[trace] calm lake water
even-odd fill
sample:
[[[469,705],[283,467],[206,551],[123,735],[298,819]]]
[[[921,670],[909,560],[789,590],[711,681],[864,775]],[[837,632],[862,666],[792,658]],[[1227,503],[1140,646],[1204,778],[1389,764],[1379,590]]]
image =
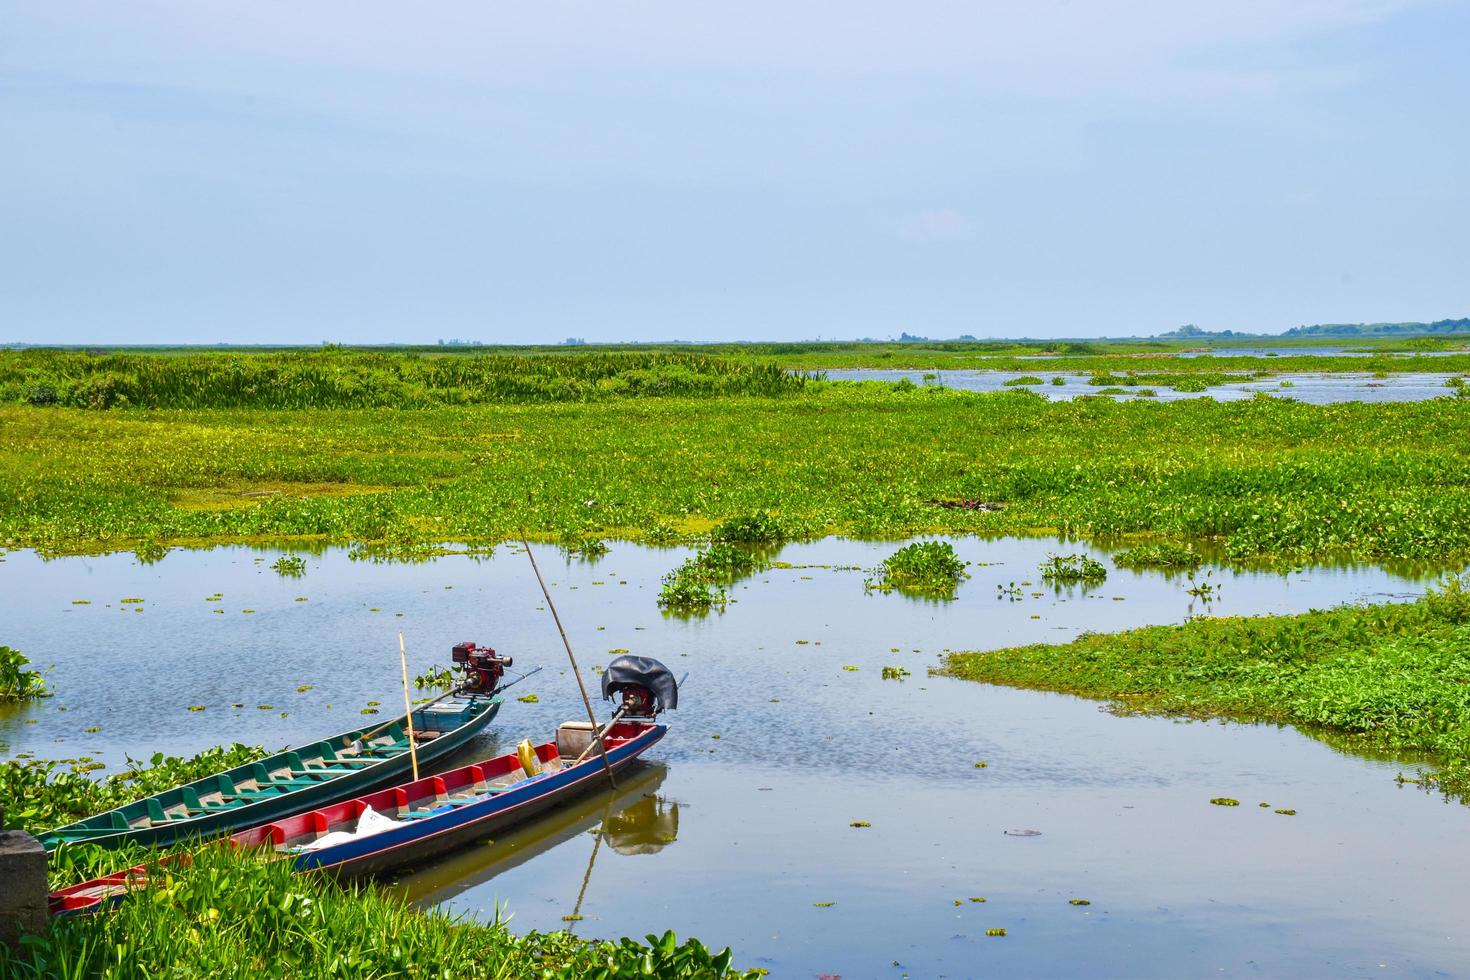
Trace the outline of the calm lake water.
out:
[[[1201,393],[1179,392],[1164,386],[1153,386],[1154,395],[1143,400],[1164,401],[1208,397],[1221,401],[1245,400],[1260,392],[1313,404],[1348,402],[1394,402],[1419,401],[1455,395],[1445,382],[1456,375],[1440,373],[1396,373],[1380,379],[1368,373],[1281,373],[1268,379],[1246,380],[1214,386]],[[860,369],[825,370],[827,379],[837,381],[877,381],[896,382],[905,378],[917,385],[937,384],[966,391],[1013,391],[1005,382],[1028,375],[1024,372],[955,370],[923,371]],[[1059,370],[1039,368],[1029,376],[1042,378],[1063,377],[1064,383],[1020,386],[1052,400],[1067,400],[1084,395],[1097,395],[1104,389],[1088,384],[1091,374],[1069,374]],[[1168,371],[1167,364],[1144,361],[1131,366],[1139,372]],[[1110,396],[1120,400],[1136,399],[1138,388],[1125,388],[1126,393]],[[925,374],[936,374],[938,379],[925,380]]]
[[[1470,906],[1470,811],[1393,780],[1413,763],[1350,756],[1287,728],[1116,717],[1087,700],[926,676],[945,650],[990,648],[1212,614],[1266,613],[1414,597],[1428,584],[1368,567],[1315,568],[1283,575],[1215,571],[1221,594],[1208,608],[1190,600],[1184,579],[1114,570],[1096,590],[1044,589],[1035,568],[1051,552],[1102,552],[1049,539],[954,540],[973,576],[948,604],[864,592],[862,568],[878,564],[896,545],[830,539],[786,547],[778,558],[797,567],[771,570],[737,585],[727,611],[692,621],[662,616],[654,603],[660,577],[688,553],[618,544],[598,563],[567,562],[551,547],[537,549],[583,667],[606,663],[618,647],[659,658],[689,678],[669,735],[614,793],[592,795],[544,822],[405,876],[397,886],[419,902],[486,919],[503,907],[517,928],[559,929],[575,913],[580,934],[613,937],[671,929],[736,949],[737,961],[789,977],[1162,976],[1452,976],[1470,973],[1463,909]],[[181,753],[234,739],[277,747],[354,726],[372,699],[388,714],[400,698],[396,630],[406,632],[413,673],[447,661],[452,643],[470,638],[546,670],[511,693],[537,693],[540,704],[509,703],[474,755],[494,754],[582,712],[551,621],[520,549],[501,547],[491,559],[454,556],[415,566],[353,563],[341,549],[308,556],[305,577],[285,580],[268,567],[279,552],[232,548],[176,553],[147,566],[126,555],[46,561],[14,551],[0,563],[0,639],[46,666],[59,697],[0,715],[3,755],[88,756],[116,765],[126,754]],[[998,599],[997,585],[1028,582],[1019,601]],[[880,679],[885,664],[912,671],[903,682]],[[1236,809],[1209,805],[1219,795],[1241,800]]]

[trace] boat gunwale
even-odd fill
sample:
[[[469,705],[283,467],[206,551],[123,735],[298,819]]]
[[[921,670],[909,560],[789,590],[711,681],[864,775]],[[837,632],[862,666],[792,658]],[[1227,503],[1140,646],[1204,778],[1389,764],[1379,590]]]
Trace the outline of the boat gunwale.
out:
[[[510,813],[522,806],[544,801],[550,797],[575,795],[574,789],[589,779],[597,777],[631,762],[663,738],[668,729],[666,725],[652,722],[641,726],[643,730],[615,747],[608,747],[608,766],[599,754],[548,775],[545,780],[529,779],[519,781],[508,793],[491,796],[439,815],[415,820],[404,828],[393,828],[385,832],[315,851],[280,855],[292,859],[296,871],[333,871],[351,862],[378,858],[401,848],[421,845],[445,834],[464,831],[483,821]],[[359,854],[349,854],[336,861],[311,860],[344,848],[369,842],[402,829],[417,829],[421,827],[429,832],[418,833],[390,846],[370,848]],[[562,782],[560,778],[580,771],[575,778]],[[478,814],[471,819],[463,819],[470,814]],[[440,822],[446,825],[433,830]]]
[[[106,826],[86,826],[119,813],[127,822],[147,814],[147,803],[153,799],[163,805],[163,797],[177,794],[170,807],[183,803],[182,790],[198,790],[202,784],[248,772],[255,766],[284,761],[288,755],[346,739],[348,744],[374,728],[364,726],[313,740],[231,768],[212,773],[45,832],[38,837],[48,852],[64,844],[86,844],[106,846],[162,828],[155,826],[133,827],[91,837],[70,837],[67,831],[111,829]],[[228,814],[234,816],[247,813],[257,807],[279,803],[315,789],[357,781],[368,774],[380,771],[385,764],[400,763],[409,754],[405,751],[356,770],[333,773],[332,777],[309,786],[300,786],[264,799],[248,801],[237,807],[220,808],[169,822],[163,827],[184,832],[171,834],[174,843],[193,837],[188,831],[200,829]],[[488,725],[504,702],[500,695],[470,695],[468,699],[487,705],[469,720],[425,744],[436,748],[439,743],[452,746],[463,743],[466,729]],[[375,726],[384,732],[395,725],[402,727],[409,714]],[[213,784],[208,792],[218,792],[218,784]],[[436,758],[440,753],[436,750],[431,753]]]

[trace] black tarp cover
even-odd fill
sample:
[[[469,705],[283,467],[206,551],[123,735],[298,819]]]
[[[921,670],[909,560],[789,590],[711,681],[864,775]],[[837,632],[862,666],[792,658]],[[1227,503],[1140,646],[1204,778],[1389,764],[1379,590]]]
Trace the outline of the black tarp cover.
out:
[[[653,658],[623,654],[608,664],[602,676],[602,692],[605,699],[612,700],[616,691],[624,684],[639,684],[653,692],[662,708],[673,709],[677,707],[677,684],[672,674],[665,665]]]

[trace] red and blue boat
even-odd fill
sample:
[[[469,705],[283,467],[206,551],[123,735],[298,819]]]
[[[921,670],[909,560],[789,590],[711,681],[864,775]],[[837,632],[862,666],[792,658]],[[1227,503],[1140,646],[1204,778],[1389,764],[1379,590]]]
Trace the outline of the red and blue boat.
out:
[[[415,867],[490,836],[609,783],[623,769],[662,739],[668,728],[655,719],[662,710],[677,705],[677,684],[665,666],[649,658],[624,656],[611,663],[603,675],[603,696],[623,699],[609,724],[594,728],[590,722],[568,722],[558,727],[555,740],[536,746],[523,741],[517,751],[356,798],[252,827],[229,838],[232,844],[292,862],[295,871],[323,871],[340,878],[362,878]],[[88,912],[123,899],[129,891],[148,885],[147,867],[140,866],[52,893],[53,915]]]

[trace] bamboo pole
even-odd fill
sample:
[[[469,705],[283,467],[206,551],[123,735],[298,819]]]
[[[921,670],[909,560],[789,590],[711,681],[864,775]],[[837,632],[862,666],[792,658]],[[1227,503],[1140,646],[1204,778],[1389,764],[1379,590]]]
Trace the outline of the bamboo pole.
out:
[[[540,586],[563,642],[593,730],[593,737],[600,751],[608,780],[613,789],[617,788],[608,758],[605,743],[573,652],[558,613],[537,565],[528,540],[523,529],[521,538],[536,578]]]
[[[411,760],[413,780],[418,782],[419,776],[419,771],[417,762],[411,703],[406,661],[406,649],[403,632],[399,631],[398,636],[399,640],[402,672],[402,679],[406,713],[405,717]]]

